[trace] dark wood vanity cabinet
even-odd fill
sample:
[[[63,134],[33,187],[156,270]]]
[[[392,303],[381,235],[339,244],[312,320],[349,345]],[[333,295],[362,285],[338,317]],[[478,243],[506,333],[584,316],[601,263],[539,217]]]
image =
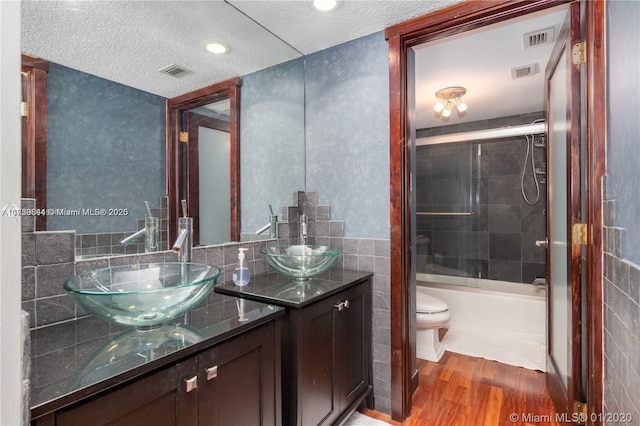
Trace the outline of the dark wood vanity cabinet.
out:
[[[197,392],[188,392],[184,383],[197,372],[197,363],[195,359],[191,359],[148,376],[131,384],[124,386],[91,400],[68,409],[64,409],[35,421],[36,426],[50,425],[65,426],[112,425],[117,426],[151,424],[159,426],[188,425],[197,425]]]
[[[289,309],[289,352],[284,355],[290,357],[285,363],[291,366],[285,378],[283,387],[289,388],[289,396],[284,398],[290,406],[288,424],[304,426],[311,425],[328,425],[339,423],[371,393],[371,281],[367,279],[361,283],[325,299],[299,309]]]
[[[198,376],[199,412],[199,425],[214,426],[245,426],[252,425],[275,426],[281,424],[280,398],[277,397],[280,391],[279,382],[279,349],[274,346],[274,328],[270,332],[256,330],[236,338],[228,343],[220,345],[198,356],[199,371]]]
[[[279,372],[280,335],[274,320],[257,328],[232,338],[187,359],[127,384],[95,396],[91,399],[57,411],[33,421],[34,426],[148,425],[161,426],[192,426],[200,425],[239,426],[256,425],[275,426],[281,424]]]

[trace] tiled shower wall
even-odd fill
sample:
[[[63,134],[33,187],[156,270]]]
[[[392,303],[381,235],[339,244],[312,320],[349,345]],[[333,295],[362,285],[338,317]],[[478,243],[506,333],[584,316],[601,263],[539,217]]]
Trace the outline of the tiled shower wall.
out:
[[[233,243],[219,246],[197,247],[193,250],[193,262],[220,266],[223,270],[221,282],[229,281],[237,259],[237,247],[247,247],[246,260],[253,275],[268,272],[268,267],[258,251],[269,244],[297,243],[299,226],[298,218],[301,211],[308,216],[309,244],[329,244],[343,249],[343,255],[336,266],[356,270],[374,273],[373,284],[372,342],[375,408],[383,413],[390,413],[391,348],[390,337],[390,254],[389,239],[344,238],[345,223],[330,218],[330,206],[317,204],[316,194],[312,192],[294,194],[292,205],[283,207],[279,229],[280,240]],[[76,261],[74,257],[75,233],[71,231],[35,232],[35,221],[28,217],[22,217],[22,305],[24,310],[30,314],[30,327],[41,329],[40,333],[46,333],[46,326],[88,315],[70,299],[62,287],[65,280],[77,273],[111,266],[168,261],[177,261],[177,255],[171,251],[117,256]],[[196,312],[213,312],[216,304],[220,303],[219,297],[211,295],[207,301],[197,308]],[[233,312],[235,305],[227,310]]]
[[[535,277],[545,277],[545,249],[535,245],[535,241],[544,239],[546,234],[546,185],[541,183],[537,202],[532,207],[524,201],[521,188],[521,176],[527,153],[527,141],[524,136],[494,140],[418,146],[416,150],[417,188],[417,212],[435,213],[440,215],[417,215],[417,267],[419,272],[467,276],[514,282],[532,283]],[[418,131],[418,137],[529,123],[540,118],[542,114],[526,115]],[[530,202],[536,200],[536,189],[529,157],[525,171],[524,189]],[[543,147],[533,149],[536,167],[541,167],[546,161]],[[544,173],[536,176],[538,182],[545,178]],[[452,215],[448,213],[466,213],[470,215]]]
[[[604,413],[632,413],[635,425],[640,421],[640,267],[624,258],[622,251],[625,229],[613,226],[617,201],[613,200],[604,201],[604,276],[603,280],[604,316]]]

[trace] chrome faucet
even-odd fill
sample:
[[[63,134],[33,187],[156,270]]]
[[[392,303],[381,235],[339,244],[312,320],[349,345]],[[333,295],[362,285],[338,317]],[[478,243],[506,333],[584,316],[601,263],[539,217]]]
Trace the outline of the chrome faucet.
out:
[[[159,217],[153,217],[148,201],[145,202],[147,213],[147,217],[145,217],[145,227],[120,241],[121,245],[128,246],[144,236],[145,238],[145,252],[154,252],[158,250]]]
[[[172,251],[178,254],[179,262],[190,262],[192,257],[192,252],[193,240],[192,236],[193,232],[193,218],[187,217],[186,214],[186,200],[182,200],[183,217],[178,218],[178,236],[172,247]]]
[[[146,230],[147,229],[143,228],[133,234],[127,237],[120,241],[120,244],[127,246],[134,243],[134,242],[146,235]]]
[[[307,243],[307,239],[308,235],[307,230],[307,215],[303,214],[299,216],[299,244],[302,245],[306,245]]]
[[[125,246],[132,244],[144,236],[145,239],[145,253],[154,252],[158,250],[159,217],[145,217],[145,227],[120,241],[121,244]]]
[[[263,233],[269,229],[270,231],[270,238],[278,239],[278,234],[277,223],[278,219],[277,215],[273,215],[273,210],[271,205],[269,205],[270,213],[269,219],[269,223],[265,225],[255,232],[258,236]]]

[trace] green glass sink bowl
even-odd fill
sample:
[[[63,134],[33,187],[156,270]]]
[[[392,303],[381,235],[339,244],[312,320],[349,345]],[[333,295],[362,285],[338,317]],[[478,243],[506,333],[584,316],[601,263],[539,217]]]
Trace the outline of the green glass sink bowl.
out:
[[[305,281],[312,277],[320,274],[331,268],[338,258],[342,251],[338,249],[334,249],[327,246],[309,245],[281,245],[279,246],[269,247],[259,250],[263,257],[270,266],[278,272],[299,281]]]
[[[126,326],[145,327],[162,324],[185,313],[200,303],[210,293],[222,273],[218,267],[203,264],[174,262],[176,263],[158,263],[118,266],[81,273],[70,278],[63,286],[79,305],[89,313],[104,320]]]

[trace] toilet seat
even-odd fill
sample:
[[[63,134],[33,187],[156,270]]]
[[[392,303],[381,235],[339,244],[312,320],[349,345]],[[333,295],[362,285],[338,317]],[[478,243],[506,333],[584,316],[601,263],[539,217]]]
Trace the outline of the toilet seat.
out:
[[[440,327],[448,323],[451,318],[449,311],[445,311],[432,314],[427,314],[418,312],[416,315],[416,324],[418,328],[427,328]]]
[[[437,298],[423,292],[419,291],[416,294],[416,312],[419,314],[435,314],[444,312],[448,311],[448,305],[443,301]]]

